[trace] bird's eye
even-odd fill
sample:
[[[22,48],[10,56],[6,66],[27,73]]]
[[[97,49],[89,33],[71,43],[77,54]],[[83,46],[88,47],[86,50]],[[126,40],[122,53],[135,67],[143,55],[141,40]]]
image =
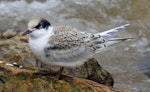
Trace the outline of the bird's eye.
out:
[[[41,20],[39,24],[36,26],[35,27],[36,29],[47,28],[51,25],[47,20]]]
[[[36,26],[34,27],[37,29],[43,28],[43,27],[41,22]]]

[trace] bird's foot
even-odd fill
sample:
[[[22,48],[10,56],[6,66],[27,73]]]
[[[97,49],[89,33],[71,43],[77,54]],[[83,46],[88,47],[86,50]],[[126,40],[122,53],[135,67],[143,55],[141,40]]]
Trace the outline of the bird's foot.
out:
[[[60,67],[60,69],[56,72],[55,73],[54,79],[57,79],[55,80],[60,79],[61,75],[62,71],[63,73],[64,67]]]
[[[64,67],[62,67],[57,71],[53,71],[52,69],[48,70],[50,69],[38,69],[36,72],[36,74],[43,76],[46,76],[55,80],[61,79],[60,78],[62,71],[63,73]]]

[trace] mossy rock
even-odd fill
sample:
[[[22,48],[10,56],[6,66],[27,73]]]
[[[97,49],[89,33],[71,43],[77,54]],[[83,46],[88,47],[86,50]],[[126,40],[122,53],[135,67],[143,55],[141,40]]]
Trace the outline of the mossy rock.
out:
[[[0,66],[0,91],[3,92],[131,92],[127,90],[121,90],[110,87],[97,83],[93,81],[81,78],[79,78],[62,74],[60,80],[49,77],[51,76],[51,72],[49,71],[46,73],[45,74],[41,73],[35,73],[34,70],[26,69],[22,69],[10,66],[6,66],[6,65],[1,63]]]

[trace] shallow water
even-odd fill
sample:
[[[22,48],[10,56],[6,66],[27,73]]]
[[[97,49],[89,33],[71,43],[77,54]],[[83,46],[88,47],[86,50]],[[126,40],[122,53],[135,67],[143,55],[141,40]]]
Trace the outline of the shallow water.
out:
[[[22,31],[26,30],[27,23],[31,18],[36,17],[43,17],[51,21],[51,24],[56,25],[69,25],[83,31],[94,32],[94,33],[104,31],[121,25],[126,23],[130,23],[131,25],[127,30],[119,35],[119,37],[134,37],[137,39],[119,44],[96,56],[100,64],[111,73],[114,78],[115,82],[115,87],[125,89],[130,89],[136,92],[146,92],[150,91],[150,34],[150,9],[149,11],[150,6],[150,2],[147,0],[110,0],[85,0],[87,1],[79,0],[41,0],[37,1],[27,0],[28,1],[22,0],[0,0],[0,28],[4,29],[5,28],[13,28],[22,30]]]

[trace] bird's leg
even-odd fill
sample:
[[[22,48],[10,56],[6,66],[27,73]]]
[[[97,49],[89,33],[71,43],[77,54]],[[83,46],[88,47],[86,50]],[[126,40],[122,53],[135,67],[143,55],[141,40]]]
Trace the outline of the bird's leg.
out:
[[[59,79],[62,72],[63,72],[64,68],[65,67],[59,67],[61,68],[57,71],[53,71],[52,69],[45,69],[44,70],[43,65],[41,61],[40,63],[38,59],[36,62],[36,64],[38,68],[36,71],[38,73],[42,75],[49,75],[50,74],[55,75],[54,78]]]
[[[55,70],[54,72],[53,70],[49,68],[49,69],[44,68],[44,63],[40,62],[37,58],[36,63],[36,67],[38,68],[34,71],[37,73],[43,75],[55,74]]]
[[[86,61],[84,64],[87,74],[87,77],[91,76],[90,75],[88,69],[88,65]]]
[[[57,72],[55,78],[59,79],[62,72],[63,72],[64,68],[65,67],[60,67],[59,71]]]

